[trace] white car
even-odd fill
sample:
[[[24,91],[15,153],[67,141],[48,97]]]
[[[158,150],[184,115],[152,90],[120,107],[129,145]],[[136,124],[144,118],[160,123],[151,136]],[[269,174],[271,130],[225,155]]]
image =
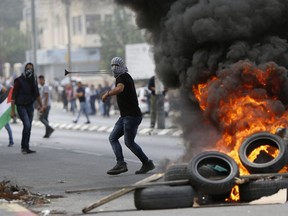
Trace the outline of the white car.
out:
[[[141,88],[136,88],[136,90],[138,101],[139,107],[143,115],[146,114],[150,113],[150,94],[151,94],[150,90],[146,87],[139,87]],[[165,97],[164,106],[164,110],[167,117],[170,108],[169,103],[167,97]]]

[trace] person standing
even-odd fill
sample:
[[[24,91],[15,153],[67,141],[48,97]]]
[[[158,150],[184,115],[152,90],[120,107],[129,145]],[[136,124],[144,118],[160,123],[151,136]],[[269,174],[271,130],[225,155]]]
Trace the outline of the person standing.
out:
[[[81,82],[80,81],[78,82],[77,83],[76,97],[79,99],[80,105],[80,107],[76,120],[73,121],[73,123],[77,123],[79,119],[82,112],[83,112],[87,120],[85,123],[86,124],[90,124],[90,122],[87,111],[87,107],[85,95],[85,88],[83,87]]]
[[[156,123],[157,117],[157,112],[156,107],[157,109],[156,99],[156,95],[155,90],[156,92],[155,85],[155,76],[153,76],[149,79],[148,88],[151,92],[150,97],[150,128],[154,128]],[[162,93],[165,96],[167,89],[164,89]]]
[[[45,136],[44,134],[43,138],[49,138],[54,131],[54,130],[49,124],[49,119],[48,121],[49,114],[51,107],[51,93],[48,85],[45,84],[45,77],[42,75],[41,74],[38,78],[40,85],[40,98],[41,96],[44,111],[41,113],[40,114],[40,121],[44,124],[45,128]]]
[[[148,88],[151,92],[150,97],[150,128],[154,128],[156,123],[156,103],[155,86],[155,76],[153,76],[149,79]]]
[[[95,103],[96,101],[96,90],[94,84],[91,84],[90,89],[91,92],[90,97],[91,114],[92,115],[96,115],[96,111],[97,112]]]
[[[102,101],[105,102],[107,98],[115,95],[117,96],[117,103],[119,107],[120,113],[120,117],[117,121],[109,137],[109,141],[115,154],[117,163],[113,168],[107,171],[107,174],[112,175],[117,175],[128,171],[127,165],[124,159],[122,148],[118,139],[124,135],[124,140],[125,144],[139,159],[142,163],[141,168],[134,173],[137,174],[143,174],[155,168],[153,161],[148,158],[139,145],[134,142],[137,132],[139,126],[142,120],[142,115],[141,111],[139,107],[135,88],[134,81],[130,75],[129,76],[128,70],[122,58],[118,57],[114,57],[111,61],[112,73],[115,78],[116,78],[115,87],[109,91],[102,95]]]
[[[104,111],[103,116],[106,117],[110,117],[111,100],[111,99],[112,98],[108,97],[103,104],[103,109]],[[111,87],[110,87],[108,82],[105,82],[105,86],[102,88],[102,92],[104,93],[111,90]]]
[[[21,150],[23,154],[27,154],[36,153],[36,151],[30,149],[29,145],[31,133],[33,116],[34,112],[34,104],[37,99],[38,104],[40,112],[43,112],[43,108],[42,103],[40,96],[38,87],[37,80],[34,75],[34,69],[33,64],[29,62],[25,65],[23,73],[18,77],[14,81],[14,86],[12,94],[11,109],[11,118],[15,117],[15,104],[17,109],[18,114],[23,124],[22,136],[21,141]]]

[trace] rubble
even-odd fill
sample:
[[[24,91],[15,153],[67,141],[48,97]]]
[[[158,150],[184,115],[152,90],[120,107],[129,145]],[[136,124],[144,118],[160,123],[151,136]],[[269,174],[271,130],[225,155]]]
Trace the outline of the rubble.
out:
[[[35,206],[37,206],[50,203],[50,199],[55,198],[60,198],[63,196],[48,195],[37,193],[33,193],[24,188],[19,187],[18,185],[14,185],[10,183],[10,181],[5,180],[1,182],[0,183],[0,203],[7,202],[16,202],[28,207]]]

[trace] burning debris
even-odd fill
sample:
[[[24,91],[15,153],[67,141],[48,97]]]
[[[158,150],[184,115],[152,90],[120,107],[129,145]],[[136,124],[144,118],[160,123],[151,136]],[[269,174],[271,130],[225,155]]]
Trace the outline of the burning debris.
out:
[[[279,135],[285,134],[288,126],[287,112],[288,98],[288,75],[287,71],[288,53],[287,33],[288,21],[288,2],[284,0],[212,0],[114,0],[119,4],[129,7],[135,12],[137,26],[147,31],[148,39],[153,46],[157,74],[167,88],[178,88],[181,93],[181,108],[178,122],[182,128],[186,151],[183,157],[183,161],[188,161],[200,152],[212,149],[226,154],[235,160],[241,175],[252,173],[247,168],[260,173],[267,173],[267,169],[276,172],[287,172],[287,149],[282,141],[278,141]],[[246,143],[249,147],[245,148],[239,156],[239,150],[245,141],[259,133],[267,133],[269,138],[260,139],[260,146],[251,139],[251,143]],[[230,194],[239,195],[239,188],[235,187]],[[157,193],[148,190],[148,194],[143,193],[144,197]],[[285,184],[278,184],[287,189],[287,179],[284,179]],[[277,181],[273,181],[268,184],[277,185]],[[196,167],[189,172],[197,172]],[[211,181],[201,179],[206,183]],[[284,167],[279,171],[278,167]],[[215,190],[211,186],[211,191]]]
[[[188,160],[198,152],[211,148],[228,154],[239,161],[237,154],[240,144],[247,137],[258,132],[265,132],[276,133],[278,128],[286,128],[288,124],[286,108],[288,104],[288,76],[286,67],[288,60],[288,49],[287,36],[288,19],[286,15],[288,11],[288,2],[284,0],[262,0],[258,1],[248,0],[215,0],[211,1],[189,0],[171,0],[167,1],[157,0],[114,0],[119,4],[129,7],[136,12],[136,21],[139,27],[146,30],[150,41],[154,46],[154,57],[156,65],[156,73],[167,88],[180,88],[182,99],[181,115],[179,121],[183,131],[187,149],[182,159]]]

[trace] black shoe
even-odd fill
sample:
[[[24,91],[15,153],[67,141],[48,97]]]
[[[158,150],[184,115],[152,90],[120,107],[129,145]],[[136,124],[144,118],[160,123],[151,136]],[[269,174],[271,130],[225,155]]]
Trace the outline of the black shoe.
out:
[[[12,147],[14,144],[15,143],[9,143],[8,147]]]
[[[29,150],[22,150],[22,154],[31,154],[36,153],[36,151],[28,149]]]
[[[49,129],[48,133],[43,137],[45,138],[49,138],[54,131],[54,129],[52,127],[51,129]]]
[[[22,148],[21,150],[21,154],[22,152],[23,154],[27,152],[27,150]]]
[[[149,160],[149,161],[143,164],[141,168],[137,171],[136,170],[135,174],[144,174],[151,170],[152,170],[156,167],[155,166],[152,160]]]
[[[86,121],[88,122],[85,122],[85,124],[90,124],[90,121]]]
[[[73,123],[77,123],[76,119],[75,121],[74,119]]]
[[[117,175],[121,173],[127,172],[128,170],[126,162],[117,162],[117,163],[111,170],[107,171],[107,174],[112,175]]]

